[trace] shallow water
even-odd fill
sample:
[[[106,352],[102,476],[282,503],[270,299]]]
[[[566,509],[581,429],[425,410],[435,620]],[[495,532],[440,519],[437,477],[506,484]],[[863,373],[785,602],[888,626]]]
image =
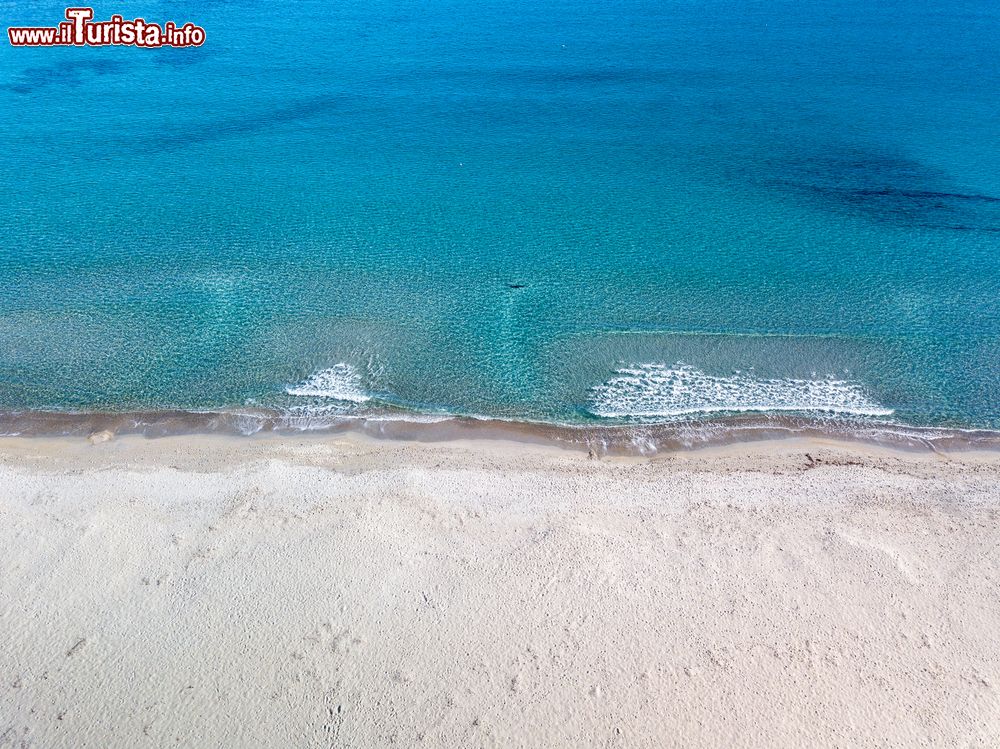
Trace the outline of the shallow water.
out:
[[[1000,150],[997,145],[1000,10],[992,3],[673,2],[364,2],[336,3],[121,3],[96,13],[197,22],[209,36],[200,49],[0,49],[0,312],[0,410],[111,412],[259,410],[312,424],[363,414],[461,414],[522,421],[599,425],[773,412],[922,426],[1000,428]],[[55,23],[65,5],[16,2],[4,18],[16,24]]]

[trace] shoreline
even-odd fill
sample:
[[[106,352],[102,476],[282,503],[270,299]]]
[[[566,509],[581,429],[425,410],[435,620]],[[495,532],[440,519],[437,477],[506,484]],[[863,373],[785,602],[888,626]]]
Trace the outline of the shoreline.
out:
[[[996,471],[1000,489],[1000,449],[962,447],[953,450],[853,439],[820,434],[792,435],[705,444],[679,450],[592,452],[584,445],[542,439],[528,440],[508,433],[474,430],[471,435],[452,434],[446,438],[412,439],[356,430],[336,432],[325,431],[290,434],[271,431],[240,436],[222,432],[173,434],[153,437],[141,434],[0,436],[0,467],[36,469],[43,463],[65,473],[82,473],[112,470],[181,471],[194,469],[221,474],[272,460],[297,465],[309,465],[337,471],[337,453],[364,457],[372,470],[442,468],[441,455],[458,464],[485,460],[489,471],[499,470],[497,463],[509,462],[520,469],[545,471],[553,465],[600,475],[604,471],[647,469],[660,477],[682,470],[715,475],[742,472],[793,475],[820,468],[850,467],[939,478],[943,481],[964,477],[966,471]],[[317,461],[316,456],[325,456],[330,459]]]
[[[0,411],[0,437],[48,438],[77,437],[105,440],[123,436],[139,436],[158,439],[172,436],[219,435],[242,438],[264,435],[279,437],[317,439],[355,434],[388,441],[446,443],[464,440],[501,440],[530,445],[552,445],[599,456],[643,456],[699,450],[708,448],[803,439],[828,440],[847,445],[856,444],[914,452],[1000,451],[1000,430],[910,425],[872,420],[826,418],[777,414],[743,414],[704,419],[643,424],[565,424],[454,416],[410,418],[395,415],[370,417],[338,416],[316,421],[289,420],[289,416],[267,411],[187,411],[168,410],[147,412],[100,412]]]
[[[0,544],[8,551],[0,587],[0,672],[5,706],[0,743],[54,746],[210,745],[300,746],[609,746],[995,745],[1000,738],[1000,647],[995,638],[1000,538],[1000,454],[993,451],[917,452],[813,438],[724,445],[681,452],[599,458],[551,445],[487,439],[417,442],[345,435],[180,435],[155,439],[126,435],[94,444],[80,437],[0,439]]]

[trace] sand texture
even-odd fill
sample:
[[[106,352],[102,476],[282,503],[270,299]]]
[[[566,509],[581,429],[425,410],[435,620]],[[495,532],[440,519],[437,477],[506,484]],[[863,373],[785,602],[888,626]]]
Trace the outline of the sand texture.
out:
[[[94,440],[3,439],[0,447],[0,747],[341,747],[1000,746],[1000,464],[992,454],[910,455],[835,443],[777,442],[655,458],[590,460],[582,453],[485,441],[424,444],[345,438],[176,438]]]

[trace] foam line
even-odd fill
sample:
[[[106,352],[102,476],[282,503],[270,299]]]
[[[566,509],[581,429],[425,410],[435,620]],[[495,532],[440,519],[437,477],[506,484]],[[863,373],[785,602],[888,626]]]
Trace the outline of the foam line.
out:
[[[868,416],[887,416],[894,412],[871,400],[858,384],[836,379],[755,379],[743,373],[725,377],[712,376],[690,366],[648,363],[618,370],[615,377],[591,389],[588,410],[594,415],[606,418],[672,417],[695,414],[723,412],[820,412]]]
[[[357,403],[363,403],[371,400],[371,396],[367,394],[362,386],[360,377],[355,368],[349,364],[339,363],[332,367],[318,371],[297,385],[286,388],[286,393],[293,396],[319,398],[326,398]]]

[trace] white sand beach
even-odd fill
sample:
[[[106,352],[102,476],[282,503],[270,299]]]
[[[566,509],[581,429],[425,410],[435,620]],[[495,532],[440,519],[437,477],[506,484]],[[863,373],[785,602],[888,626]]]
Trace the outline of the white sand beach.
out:
[[[1000,458],[993,453],[911,454],[831,442],[781,441],[638,459],[589,459],[579,452],[501,442],[402,443],[354,437],[110,439],[0,439],[0,746],[77,747],[335,747],[1000,746]]]

